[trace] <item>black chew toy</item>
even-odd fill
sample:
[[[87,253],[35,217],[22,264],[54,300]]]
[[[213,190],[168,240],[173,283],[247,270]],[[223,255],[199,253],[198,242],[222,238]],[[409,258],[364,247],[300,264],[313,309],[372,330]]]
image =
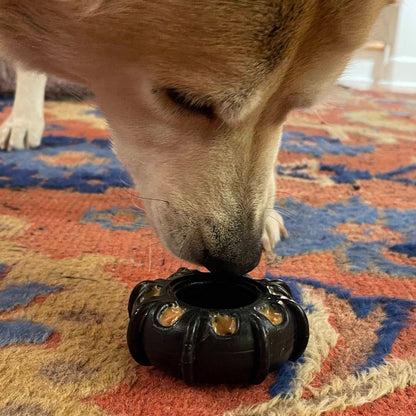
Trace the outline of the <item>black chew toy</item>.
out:
[[[255,280],[246,275],[241,276],[207,273],[182,268],[168,278],[141,282],[131,292],[128,309],[130,318],[127,337],[129,349],[133,357],[138,363],[146,366],[153,365],[176,377],[183,378],[187,384],[202,383],[261,383],[269,372],[275,370],[285,361],[298,359],[306,348],[309,336],[308,321],[304,311],[295,301],[287,284],[280,280]]]

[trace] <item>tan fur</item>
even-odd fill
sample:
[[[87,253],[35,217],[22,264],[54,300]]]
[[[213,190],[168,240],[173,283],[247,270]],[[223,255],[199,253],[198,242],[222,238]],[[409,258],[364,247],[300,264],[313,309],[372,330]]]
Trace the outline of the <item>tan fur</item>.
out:
[[[274,201],[274,164],[279,147],[281,126],[288,112],[295,107],[309,106],[326,91],[343,69],[350,55],[364,40],[378,13],[389,0],[151,0],[0,0],[0,48],[8,57],[37,70],[56,74],[88,85],[96,94],[98,102],[110,124],[117,153],[132,175],[144,200],[149,219],[163,241],[177,256],[202,264],[208,256],[233,264],[238,272],[244,272],[254,267],[260,256],[260,239]],[[175,88],[195,101],[212,105],[216,114],[211,118],[184,110],[167,97],[165,88]]]

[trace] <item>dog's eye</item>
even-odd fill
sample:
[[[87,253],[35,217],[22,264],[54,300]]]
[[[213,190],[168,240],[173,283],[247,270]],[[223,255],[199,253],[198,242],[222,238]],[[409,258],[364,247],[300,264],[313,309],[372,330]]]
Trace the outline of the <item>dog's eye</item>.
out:
[[[194,99],[177,90],[173,88],[166,88],[166,94],[171,101],[183,108],[191,112],[200,114],[210,119],[213,119],[215,115],[213,105]]]

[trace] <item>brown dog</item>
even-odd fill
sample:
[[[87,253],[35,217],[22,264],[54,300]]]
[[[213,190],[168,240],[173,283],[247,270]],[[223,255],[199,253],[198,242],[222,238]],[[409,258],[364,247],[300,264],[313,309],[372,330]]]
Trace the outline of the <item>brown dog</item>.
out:
[[[275,192],[274,166],[280,142],[281,126],[288,112],[293,108],[309,106],[325,92],[342,71],[351,54],[365,39],[373,22],[387,0],[76,0],[0,0],[0,50],[8,57],[29,68],[58,75],[87,85],[96,93],[97,101],[109,121],[117,154],[131,173],[142,196],[148,217],[163,243],[178,257],[213,268],[222,267],[241,274],[257,266],[263,246],[271,251],[284,229],[280,216],[273,211]]]

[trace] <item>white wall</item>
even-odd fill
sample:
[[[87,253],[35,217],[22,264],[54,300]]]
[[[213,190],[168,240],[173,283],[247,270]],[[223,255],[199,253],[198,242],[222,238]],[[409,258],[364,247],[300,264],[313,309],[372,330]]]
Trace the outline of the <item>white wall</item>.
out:
[[[416,90],[416,0],[402,0],[399,12],[395,44],[393,48],[393,53],[387,67],[384,79],[380,81],[380,85],[393,89],[402,90]],[[371,57],[372,53],[359,52],[352,61],[340,79],[340,83],[347,85],[358,87],[370,87],[373,83],[372,73],[373,69],[374,61]]]
[[[398,29],[394,55],[391,62],[392,68],[390,83],[394,86],[403,87],[411,87],[416,88],[416,0],[404,0],[401,5],[399,17]]]

